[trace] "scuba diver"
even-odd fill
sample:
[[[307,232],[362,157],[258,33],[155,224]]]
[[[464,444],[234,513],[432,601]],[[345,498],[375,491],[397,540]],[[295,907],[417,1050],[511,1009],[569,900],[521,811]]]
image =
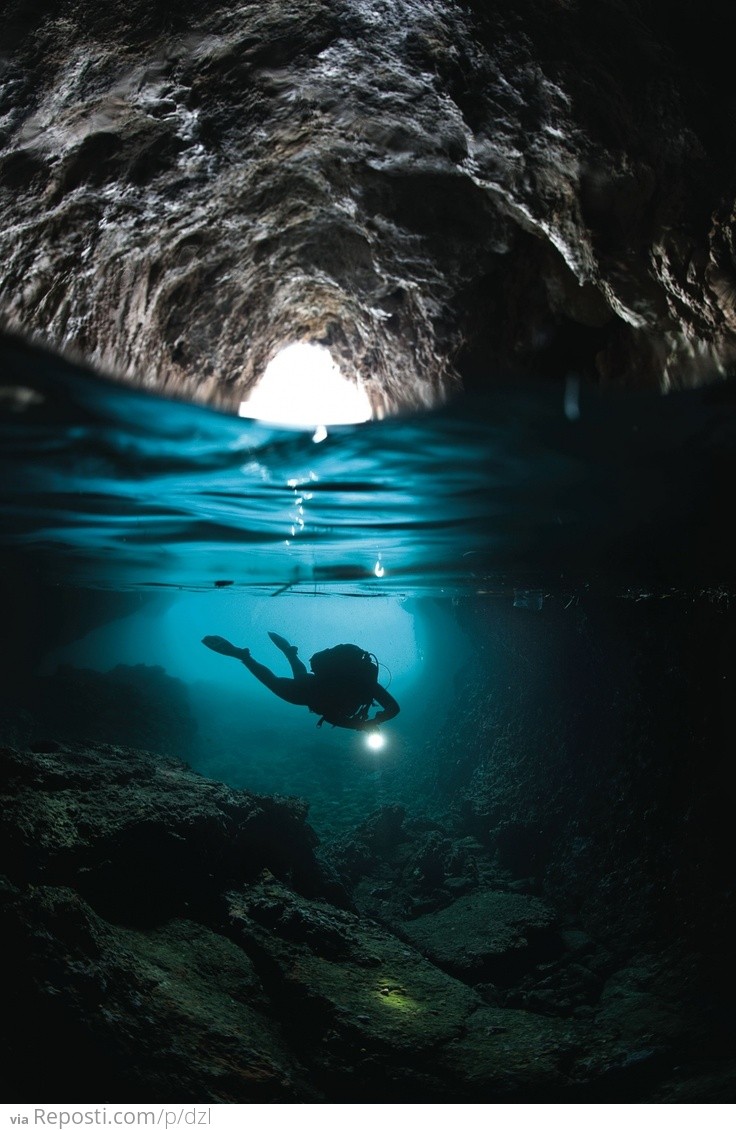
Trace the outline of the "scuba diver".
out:
[[[253,659],[248,648],[238,648],[221,636],[207,636],[202,639],[203,645],[220,654],[239,659],[256,678],[277,696],[292,704],[307,706],[310,711],[321,716],[317,725],[327,722],[333,726],[376,733],[379,724],[395,717],[400,712],[398,702],[377,682],[378,662],[374,656],[353,644],[341,644],[317,653],[310,658],[311,674],[298,656],[298,649],[277,633],[268,632],[270,639],[289,661],[293,678],[278,677],[268,668]],[[369,719],[369,710],[375,702],[384,709]]]

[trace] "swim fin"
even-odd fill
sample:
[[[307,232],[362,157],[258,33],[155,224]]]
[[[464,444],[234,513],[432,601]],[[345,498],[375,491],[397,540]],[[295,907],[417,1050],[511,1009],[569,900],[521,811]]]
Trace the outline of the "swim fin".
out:
[[[269,631],[267,634],[277,648],[286,655],[290,654],[296,654],[297,650],[295,646],[289,644],[288,640],[274,632]]]

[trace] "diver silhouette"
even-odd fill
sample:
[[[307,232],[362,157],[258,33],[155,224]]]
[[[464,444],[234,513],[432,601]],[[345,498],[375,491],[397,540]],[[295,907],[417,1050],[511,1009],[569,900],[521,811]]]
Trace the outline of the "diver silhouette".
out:
[[[248,648],[238,648],[221,636],[205,636],[201,642],[214,652],[240,660],[255,677],[278,697],[291,704],[307,706],[310,711],[321,716],[317,724],[321,726],[325,721],[333,726],[363,731],[377,731],[379,723],[388,721],[399,713],[399,704],[377,680],[378,663],[374,656],[353,644],[341,644],[317,653],[310,658],[311,674],[298,656],[298,649],[277,633],[268,632],[270,639],[286,657],[292,670],[292,678],[279,677],[264,665],[253,659]],[[371,719],[368,712],[375,702],[384,708]]]

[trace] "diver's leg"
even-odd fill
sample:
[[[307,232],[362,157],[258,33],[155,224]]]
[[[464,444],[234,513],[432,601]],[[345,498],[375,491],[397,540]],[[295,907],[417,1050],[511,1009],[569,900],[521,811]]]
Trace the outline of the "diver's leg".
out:
[[[205,636],[201,642],[208,648],[220,654],[238,659],[242,659],[245,654],[249,654],[248,649],[238,648],[222,637],[218,636]]]
[[[269,669],[252,658],[248,648],[238,648],[222,637],[216,636],[208,636],[203,638],[202,643],[212,650],[220,654],[239,659],[257,679],[277,696],[290,703],[298,705],[308,705],[304,687],[292,679],[278,677]],[[306,674],[306,668],[302,673]]]
[[[308,674],[307,668],[304,664],[297,656],[297,647],[289,644],[285,638],[273,632],[268,632],[269,637],[275,645],[286,657],[290,665],[294,678],[298,678]]]
[[[307,705],[304,689],[294,679],[278,677],[270,669],[254,660],[248,652],[241,657],[244,665],[259,681],[280,698],[292,704],[301,705]]]

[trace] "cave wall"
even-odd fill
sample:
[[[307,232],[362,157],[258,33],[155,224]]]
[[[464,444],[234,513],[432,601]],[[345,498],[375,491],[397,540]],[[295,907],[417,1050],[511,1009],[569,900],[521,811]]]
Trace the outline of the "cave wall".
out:
[[[584,596],[571,603],[549,600],[539,611],[470,602],[458,607],[458,616],[478,650],[459,683],[457,705],[437,742],[429,787],[434,790],[436,811],[453,809],[457,829],[486,844],[513,881],[531,880],[534,888],[615,948],[664,946],[676,939],[722,966],[733,925],[729,798],[724,791],[733,744],[734,618],[726,596],[672,597],[645,600]]]
[[[606,383],[663,388],[693,384],[729,369],[733,348],[735,284],[730,221],[734,196],[728,137],[732,106],[717,40],[695,16],[674,16],[655,0],[609,0],[595,6],[527,0],[515,5],[398,0],[225,3],[131,4],[109,11],[88,0],[59,0],[51,6],[16,0],[3,9],[0,96],[0,313],[6,323],[138,383],[228,405],[236,404],[278,347],[298,338],[327,344],[348,375],[364,379],[376,411],[432,404],[463,382],[469,388],[508,374],[581,375]]]

